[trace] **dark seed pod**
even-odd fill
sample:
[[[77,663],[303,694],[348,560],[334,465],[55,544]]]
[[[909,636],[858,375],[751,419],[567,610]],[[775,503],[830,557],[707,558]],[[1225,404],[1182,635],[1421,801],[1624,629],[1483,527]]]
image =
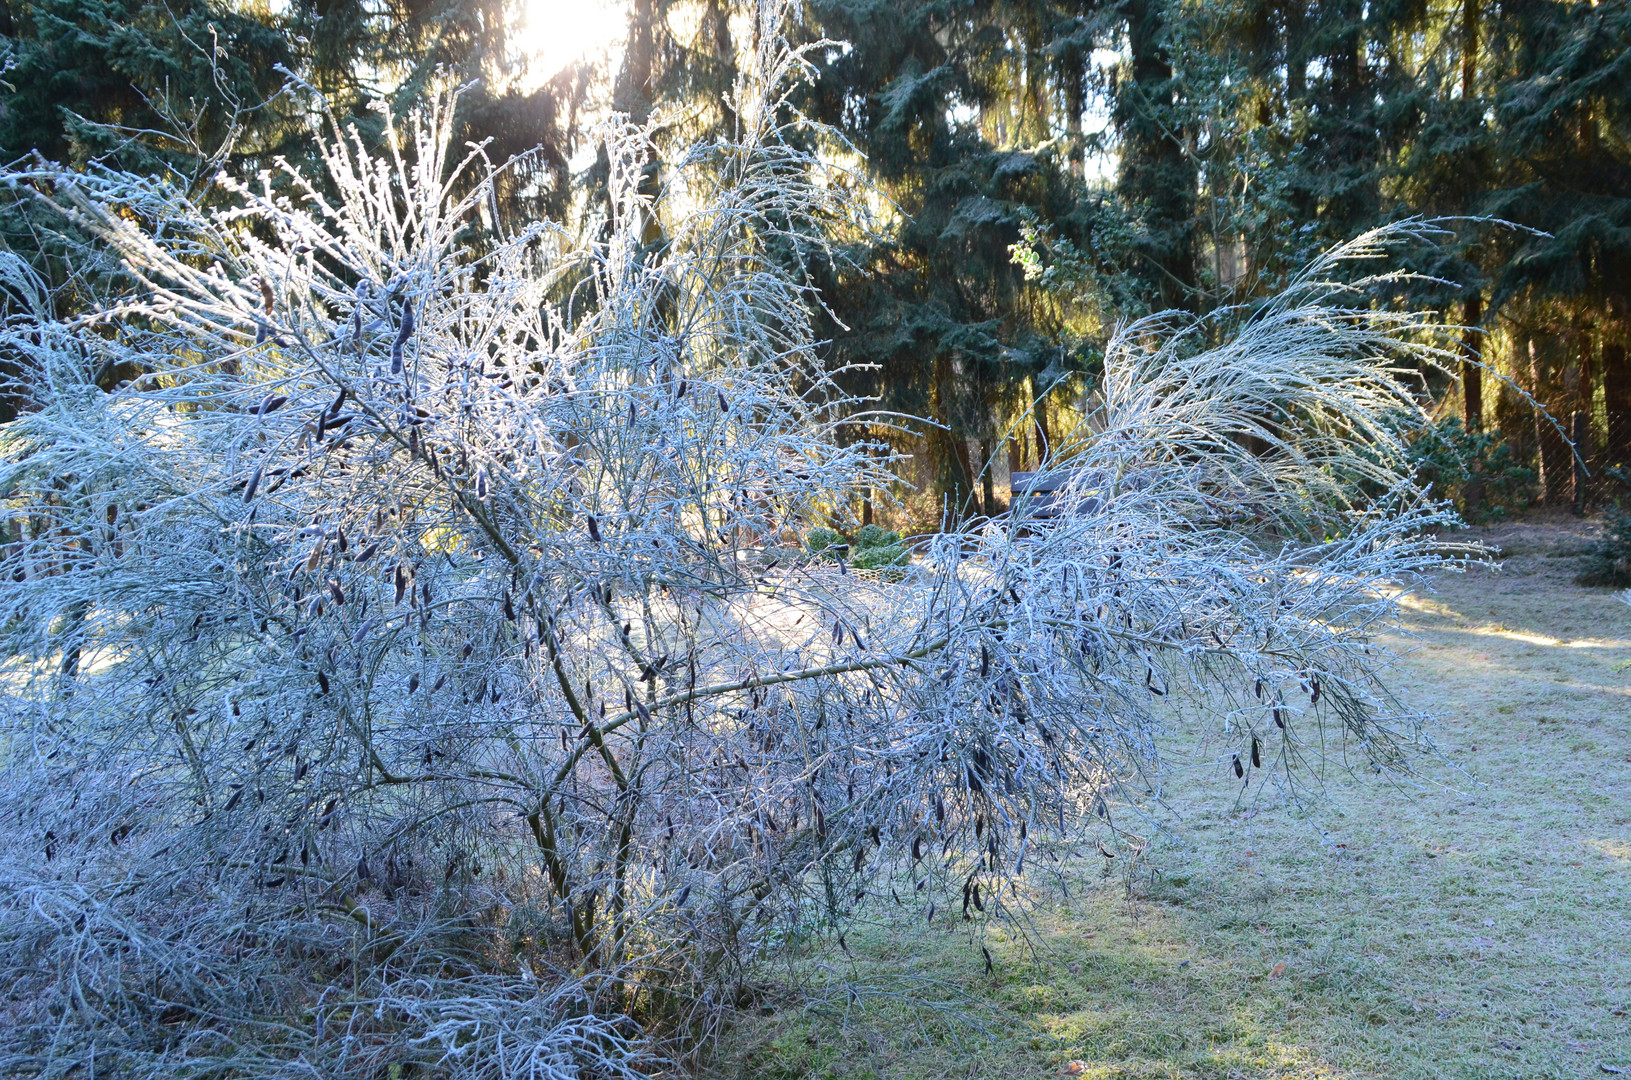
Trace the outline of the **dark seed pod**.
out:
[[[1251,754],[1250,752],[1251,763],[1254,768],[1261,768],[1260,746],[1257,738],[1254,734],[1251,741]]]
[[[983,914],[985,909],[982,901],[980,885],[976,882],[972,888],[972,902],[975,908]]]
[[[994,968],[993,959],[987,947],[981,946],[985,962],[985,974],[990,975],[994,973]]]
[[[722,390],[717,391],[719,408],[722,413],[729,413],[729,407],[725,396]]]
[[[676,908],[683,909],[687,902],[691,889],[691,885],[687,884],[680,891],[676,898],[675,903]]]
[[[1283,717],[1282,709],[1276,706],[1272,711],[1272,717],[1277,727],[1283,730],[1286,726]]]
[[[1257,699],[1261,700],[1263,695],[1263,684],[1260,678],[1255,681],[1255,694]]]
[[[688,382],[682,377],[678,383],[675,396],[676,400],[683,398],[688,388]]]
[[[379,542],[372,543],[356,556],[357,563],[365,563],[370,560],[377,552],[379,548]]]
[[[230,812],[237,806],[241,799],[242,793],[242,789],[236,790],[223,808],[223,812]]]
[[[398,332],[391,348],[391,374],[400,375],[403,370],[403,351],[414,330],[414,314],[412,300],[405,303],[402,317]]]
[[[442,688],[445,683],[447,677],[445,673],[442,673],[436,680],[431,689],[430,693],[434,693]]]
[[[981,657],[980,676],[984,680],[989,674],[990,659],[988,649],[983,643],[981,646]]]
[[[394,569],[394,603],[401,603],[407,587],[407,578],[402,565],[398,563]]]
[[[258,489],[263,475],[263,465],[257,465],[246,486],[243,501],[247,503],[253,500]]]
[[[932,900],[927,910],[926,924],[931,924],[936,910],[936,905]]]
[[[508,621],[512,622],[516,622],[516,615],[510,595],[507,591],[503,597],[503,607],[505,616]]]
[[[325,673],[317,671],[317,679],[321,693],[325,695],[330,692],[329,680]]]
[[[596,543],[600,543],[602,539],[596,518],[592,515],[586,515],[586,524],[589,535],[592,541]]]
[[[1244,768],[1238,754],[1233,756],[1233,770],[1237,778],[1242,778],[1244,775]]]
[[[1311,679],[1311,705],[1317,705],[1321,696],[1321,685],[1317,676]]]
[[[263,417],[280,408],[287,403],[288,398],[283,395],[270,395],[259,403],[256,412],[257,417]]]
[[[356,875],[359,881],[368,881],[371,877],[371,873],[365,856],[359,856],[356,868]]]
[[[841,620],[835,620],[832,632],[832,638],[835,645],[841,644],[843,635],[843,628]]]
[[[343,554],[348,550],[348,542],[343,527],[340,527],[337,531],[336,544],[338,551]]]
[[[407,687],[407,691],[410,695],[416,691],[420,683],[420,679],[417,673],[410,676]]]
[[[336,579],[330,579],[328,583],[328,587],[330,594],[334,599],[337,604],[343,605],[345,602],[345,594],[338,580]]]
[[[923,853],[923,838],[917,835],[913,840],[911,849],[913,861],[920,861]]]

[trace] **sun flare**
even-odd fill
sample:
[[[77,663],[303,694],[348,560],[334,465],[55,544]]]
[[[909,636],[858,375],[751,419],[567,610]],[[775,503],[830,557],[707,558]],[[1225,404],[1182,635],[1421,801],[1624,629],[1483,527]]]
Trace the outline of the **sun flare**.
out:
[[[548,81],[573,61],[612,51],[621,45],[627,26],[627,10],[625,0],[523,0],[515,30],[515,44],[528,63],[528,81],[536,85]]]

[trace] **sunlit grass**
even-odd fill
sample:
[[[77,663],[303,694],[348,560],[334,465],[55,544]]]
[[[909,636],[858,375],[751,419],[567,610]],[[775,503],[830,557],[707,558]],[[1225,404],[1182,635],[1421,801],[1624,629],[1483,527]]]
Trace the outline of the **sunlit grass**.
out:
[[[1117,863],[1073,865],[1039,909],[1027,935],[999,922],[983,940],[995,962],[991,976],[967,923],[894,918],[847,937],[853,959],[836,951],[765,992],[768,1014],[741,1023],[712,1066],[716,1076],[784,1078],[1033,1078],[1582,1077],[1631,1066],[1631,713],[1625,707],[1631,675],[1608,670],[1631,653],[1626,610],[1607,592],[1574,587],[1572,562],[1543,557],[1569,536],[1521,526],[1493,538],[1524,541],[1529,552],[1503,569],[1442,578],[1439,593],[1414,604],[1399,687],[1412,702],[1438,708],[1441,755],[1409,790],[1368,779],[1332,779],[1325,802],[1296,809],[1240,789],[1200,751],[1167,792],[1173,815],[1130,881]],[[857,1002],[843,986],[874,988]]]

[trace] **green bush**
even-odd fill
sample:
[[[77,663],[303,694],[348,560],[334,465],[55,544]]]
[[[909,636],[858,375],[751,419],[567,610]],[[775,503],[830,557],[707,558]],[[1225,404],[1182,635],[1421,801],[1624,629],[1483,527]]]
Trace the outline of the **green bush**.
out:
[[[856,534],[855,543],[856,548],[872,548],[885,547],[899,543],[900,538],[898,531],[887,530],[875,524],[867,524],[862,526]]]
[[[848,545],[848,557],[851,565],[864,570],[876,570],[907,565],[910,561],[910,553],[902,542],[898,532],[870,524],[859,529],[852,544],[837,530],[825,527],[813,528],[806,536],[806,547],[811,553],[828,558],[838,558],[838,550]]]
[[[1496,432],[1467,431],[1459,417],[1443,418],[1421,429],[1411,441],[1410,454],[1416,476],[1439,496],[1454,498],[1467,521],[1502,519],[1525,508],[1533,501],[1536,472],[1520,462],[1511,445]],[[1477,491],[1470,482],[1476,476],[1482,482]],[[1475,506],[1467,501],[1472,494],[1478,496]]]
[[[1631,507],[1622,502],[1617,504],[1605,513],[1606,535],[1586,557],[1583,569],[1576,579],[1579,584],[1590,586],[1631,586]]]
[[[853,553],[852,564],[859,569],[874,570],[907,565],[910,561],[910,554],[903,544],[898,543],[855,549]]]
[[[827,554],[830,548],[844,546],[847,542],[841,533],[836,530],[825,527],[817,527],[810,530],[806,537],[806,547],[813,554]]]

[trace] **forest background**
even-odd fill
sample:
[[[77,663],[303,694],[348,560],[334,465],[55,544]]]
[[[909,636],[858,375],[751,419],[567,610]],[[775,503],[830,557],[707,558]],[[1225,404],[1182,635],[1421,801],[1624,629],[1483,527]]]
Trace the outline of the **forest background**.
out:
[[[830,258],[800,268],[819,289],[832,362],[856,365],[849,388],[938,426],[854,425],[856,442],[889,442],[912,457],[899,490],[860,498],[840,519],[932,528],[942,514],[1000,513],[1013,472],[1038,465],[1053,432],[1069,431],[1090,406],[1103,348],[1117,322],[1161,309],[1248,311],[1319,251],[1389,220],[1417,216],[1450,220],[1454,240],[1407,254],[1413,301],[1458,328],[1468,357],[1460,383],[1423,373],[1440,420],[1417,437],[1419,459],[1475,520],[1531,505],[1614,497],[1631,453],[1631,12],[1625,2],[1533,0],[809,0],[796,31],[807,40],[832,39],[798,107],[841,137],[822,147],[874,189],[871,227],[826,238]],[[247,3],[45,0],[0,4],[0,155],[167,175],[209,202],[214,177],[312,156],[324,122],[301,87],[313,88],[368,141],[382,135],[381,99],[398,112],[451,84],[474,84],[460,100],[459,131],[496,161],[524,154],[483,221],[492,230],[543,217],[589,229],[606,197],[607,162],[594,156],[590,126],[611,110],[662,123],[659,157],[647,163],[654,190],[663,175],[662,153],[733,130],[729,91],[753,32],[749,6],[727,0],[630,0],[625,41],[552,72],[539,72],[516,28],[548,36],[553,5],[497,0],[299,0]],[[85,268],[37,224],[28,199],[0,203],[0,240],[68,292]],[[649,244],[661,248],[665,227],[654,220]],[[104,371],[109,386],[133,373]]]

